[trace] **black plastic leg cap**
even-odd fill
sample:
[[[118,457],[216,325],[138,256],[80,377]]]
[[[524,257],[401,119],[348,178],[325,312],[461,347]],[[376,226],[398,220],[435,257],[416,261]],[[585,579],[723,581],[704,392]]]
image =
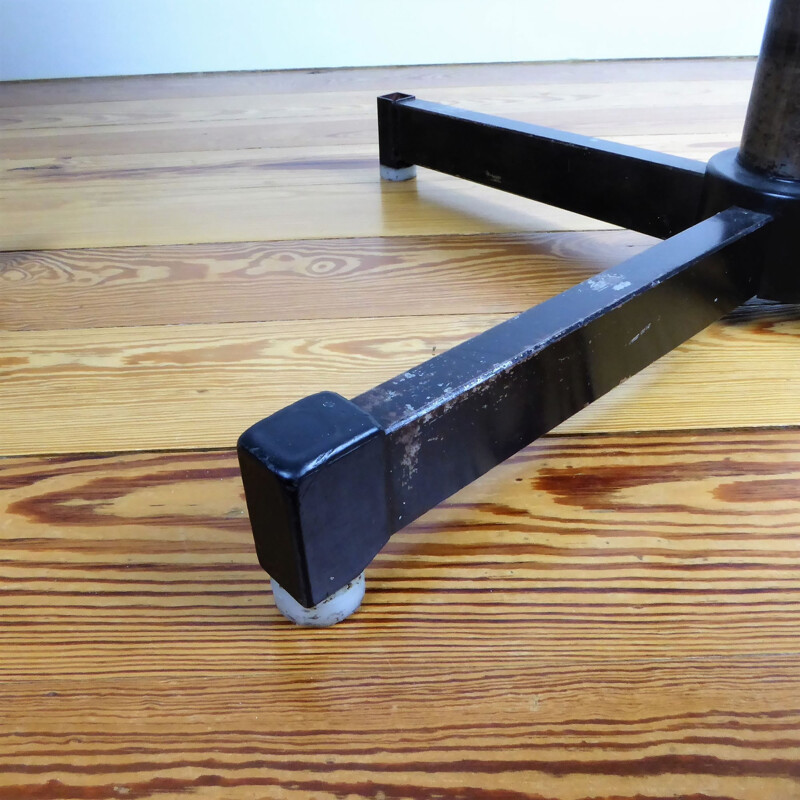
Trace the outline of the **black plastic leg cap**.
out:
[[[253,425],[239,439],[238,452],[247,503],[259,562],[269,575],[305,607],[313,607],[359,575],[390,537],[386,484],[385,435],[370,415],[338,394],[325,392],[302,399]]]

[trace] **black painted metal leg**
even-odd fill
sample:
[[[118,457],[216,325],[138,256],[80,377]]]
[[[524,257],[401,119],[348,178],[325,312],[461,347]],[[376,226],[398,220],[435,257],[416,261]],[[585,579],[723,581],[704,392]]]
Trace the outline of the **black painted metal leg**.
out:
[[[663,239],[697,222],[706,164],[692,160],[423,101],[399,92],[378,98],[380,165],[396,168],[419,165],[661,238]]]
[[[328,392],[306,398],[253,426],[240,439],[238,450],[259,560],[267,572],[304,606],[313,606],[359,574],[394,532],[755,294],[759,265],[757,245],[771,217],[732,207],[617,266],[350,401]]]
[[[765,266],[758,292],[760,297],[786,302],[800,302],[800,150],[800,4],[795,0],[773,0],[771,5],[750,99],[740,148],[725,151],[714,156],[708,163],[702,213],[708,214],[733,204],[764,211],[776,217],[775,231],[765,246]]]

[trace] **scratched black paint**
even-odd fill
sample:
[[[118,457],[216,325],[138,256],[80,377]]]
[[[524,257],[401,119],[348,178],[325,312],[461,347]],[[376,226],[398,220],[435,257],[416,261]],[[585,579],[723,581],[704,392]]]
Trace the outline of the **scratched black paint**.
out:
[[[755,294],[758,233],[768,229],[771,217],[732,207],[613,268],[350,401],[328,392],[305,398],[253,426],[240,439],[238,453],[260,564],[302,603],[313,606],[361,572],[391,534]]]

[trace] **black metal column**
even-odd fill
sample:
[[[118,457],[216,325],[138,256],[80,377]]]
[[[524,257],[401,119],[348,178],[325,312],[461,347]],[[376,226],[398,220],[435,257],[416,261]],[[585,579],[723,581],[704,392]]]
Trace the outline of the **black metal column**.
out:
[[[748,109],[739,155],[739,160],[744,167],[769,177],[787,180],[800,180],[800,3],[796,0],[772,0]]]

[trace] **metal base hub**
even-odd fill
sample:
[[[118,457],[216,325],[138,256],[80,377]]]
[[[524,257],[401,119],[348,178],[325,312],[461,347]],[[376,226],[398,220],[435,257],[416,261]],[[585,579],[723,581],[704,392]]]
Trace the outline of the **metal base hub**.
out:
[[[752,171],[741,163],[738,150],[734,148],[718,153],[709,160],[706,172],[706,184],[701,216],[708,217],[731,206],[736,206],[771,215],[774,220],[760,250],[763,263],[758,295],[763,298],[786,303],[800,302],[800,271],[797,266],[800,249],[800,182],[776,178]]]

